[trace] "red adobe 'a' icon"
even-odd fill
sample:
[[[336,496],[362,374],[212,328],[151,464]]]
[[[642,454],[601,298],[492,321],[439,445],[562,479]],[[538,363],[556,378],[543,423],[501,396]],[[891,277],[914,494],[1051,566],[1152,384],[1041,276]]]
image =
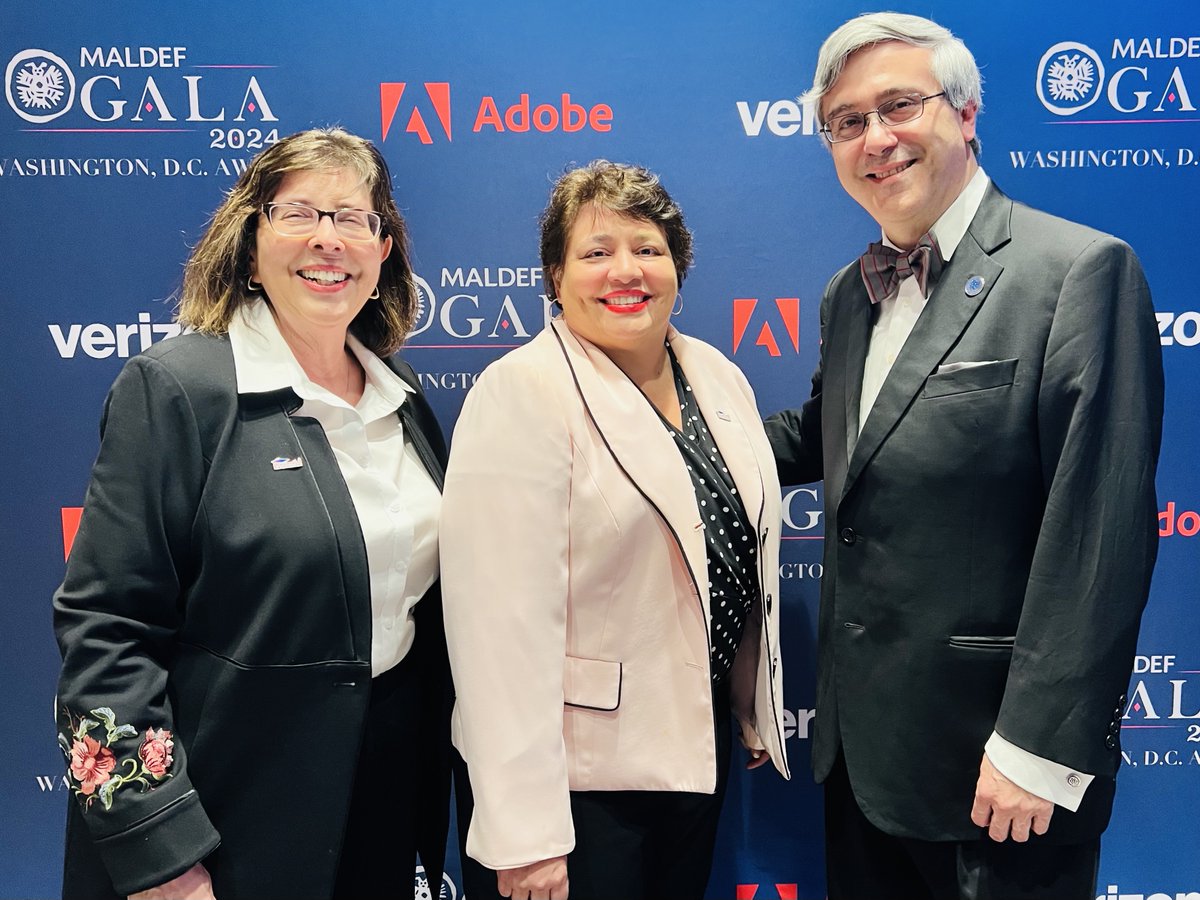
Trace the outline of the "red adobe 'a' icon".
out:
[[[799,298],[775,298],[775,305],[794,351],[799,352]],[[733,351],[736,353],[749,326],[758,302],[757,298],[741,298],[733,300]],[[755,345],[765,347],[771,356],[778,358],[781,354],[778,342],[769,322],[764,319],[754,342]]]
[[[405,82],[380,83],[381,122],[382,140],[386,141],[393,121],[407,85]],[[450,86],[448,82],[425,82],[424,86],[426,94],[440,123],[447,140],[451,140],[450,97]],[[420,109],[414,103],[404,131],[417,134],[423,144],[431,144],[433,140]]]
[[[62,507],[61,515],[64,555],[64,559],[68,558],[78,530],[83,509],[79,507]]]
[[[736,886],[735,900],[757,900],[757,894],[758,884],[740,884]],[[798,900],[798,884],[780,884],[775,885],[778,900]]]

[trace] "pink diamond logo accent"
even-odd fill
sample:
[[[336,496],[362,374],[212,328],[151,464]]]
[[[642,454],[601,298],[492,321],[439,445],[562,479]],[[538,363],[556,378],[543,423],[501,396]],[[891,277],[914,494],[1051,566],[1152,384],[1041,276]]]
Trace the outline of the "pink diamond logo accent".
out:
[[[146,112],[151,112],[153,109],[153,105],[149,102],[147,102],[144,107]]]
[[[257,111],[256,110],[256,105],[252,102],[248,104],[247,109],[251,112]]]
[[[504,329],[507,330],[510,326],[510,324],[508,320],[503,320],[501,324]]]
[[[1140,712],[1142,708],[1140,703],[1135,702],[1134,707],[1133,705],[1134,710]]]
[[[1169,94],[1168,95],[1168,100],[1172,102],[1174,102],[1176,98],[1174,92],[1173,92]]]

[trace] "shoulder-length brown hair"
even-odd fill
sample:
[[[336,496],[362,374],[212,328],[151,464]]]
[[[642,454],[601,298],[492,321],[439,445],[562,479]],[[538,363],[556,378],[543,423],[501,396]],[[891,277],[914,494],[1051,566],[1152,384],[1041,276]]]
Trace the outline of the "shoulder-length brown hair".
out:
[[[255,246],[258,218],[264,205],[272,200],[286,174],[344,168],[357,173],[370,192],[373,209],[381,215],[383,223],[379,241],[390,235],[393,250],[382,264],[378,283],[379,299],[366,304],[350,325],[350,331],[377,355],[387,356],[399,349],[413,323],[417,308],[416,290],[413,282],[408,231],[392,196],[391,176],[385,159],[370,142],[337,127],[304,131],[288,136],[258,155],[248,166],[216,211],[185,265],[182,294],[175,318],[182,324],[202,333],[225,334],[238,307],[257,301],[260,295],[249,291],[250,258]]]

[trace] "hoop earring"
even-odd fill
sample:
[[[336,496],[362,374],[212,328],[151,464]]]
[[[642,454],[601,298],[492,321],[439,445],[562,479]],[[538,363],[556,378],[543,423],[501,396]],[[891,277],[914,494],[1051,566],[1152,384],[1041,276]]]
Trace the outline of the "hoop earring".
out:
[[[367,300],[376,300],[380,299],[381,294],[377,283],[375,288],[372,293],[368,296]]]
[[[262,290],[262,284],[253,281],[252,275],[248,275],[246,282],[247,290],[251,293],[260,293]]]
[[[674,305],[671,312],[671,316],[678,316],[682,312],[684,299],[681,293],[677,293],[676,302],[677,300],[677,309]]]

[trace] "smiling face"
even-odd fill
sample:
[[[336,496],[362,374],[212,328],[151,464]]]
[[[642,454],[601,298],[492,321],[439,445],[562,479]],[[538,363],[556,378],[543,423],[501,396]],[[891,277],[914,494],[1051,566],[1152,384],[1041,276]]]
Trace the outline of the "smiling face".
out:
[[[594,203],[582,206],[568,234],[564,263],[555,278],[557,296],[563,307],[563,318],[572,331],[609,354],[643,353],[654,354],[661,352],[678,286],[676,271],[662,227],[647,220],[628,218]]]
[[[882,227],[887,236],[900,247],[911,248],[957,198],[978,167],[968,142],[975,136],[976,109],[973,104],[956,111],[943,96],[925,102],[923,114],[915,120],[896,126],[883,125],[875,114],[869,116],[866,131],[857,138],[829,145],[837,173],[843,187]],[[843,70],[821,103],[822,120],[847,112],[867,112],[897,95],[915,93],[925,97],[943,90],[931,72],[931,50],[890,40],[858,50],[848,58]]]
[[[332,331],[344,333],[377,285],[381,264],[391,251],[391,237],[360,242],[345,241],[336,231],[331,217],[321,216],[316,233],[308,237],[287,237],[276,234],[264,213],[259,215],[255,248],[251,256],[251,278],[260,282],[286,337],[290,333],[314,336]],[[346,208],[372,209],[370,193],[366,185],[348,168],[289,173],[271,200],[276,203],[299,203],[326,210]]]

